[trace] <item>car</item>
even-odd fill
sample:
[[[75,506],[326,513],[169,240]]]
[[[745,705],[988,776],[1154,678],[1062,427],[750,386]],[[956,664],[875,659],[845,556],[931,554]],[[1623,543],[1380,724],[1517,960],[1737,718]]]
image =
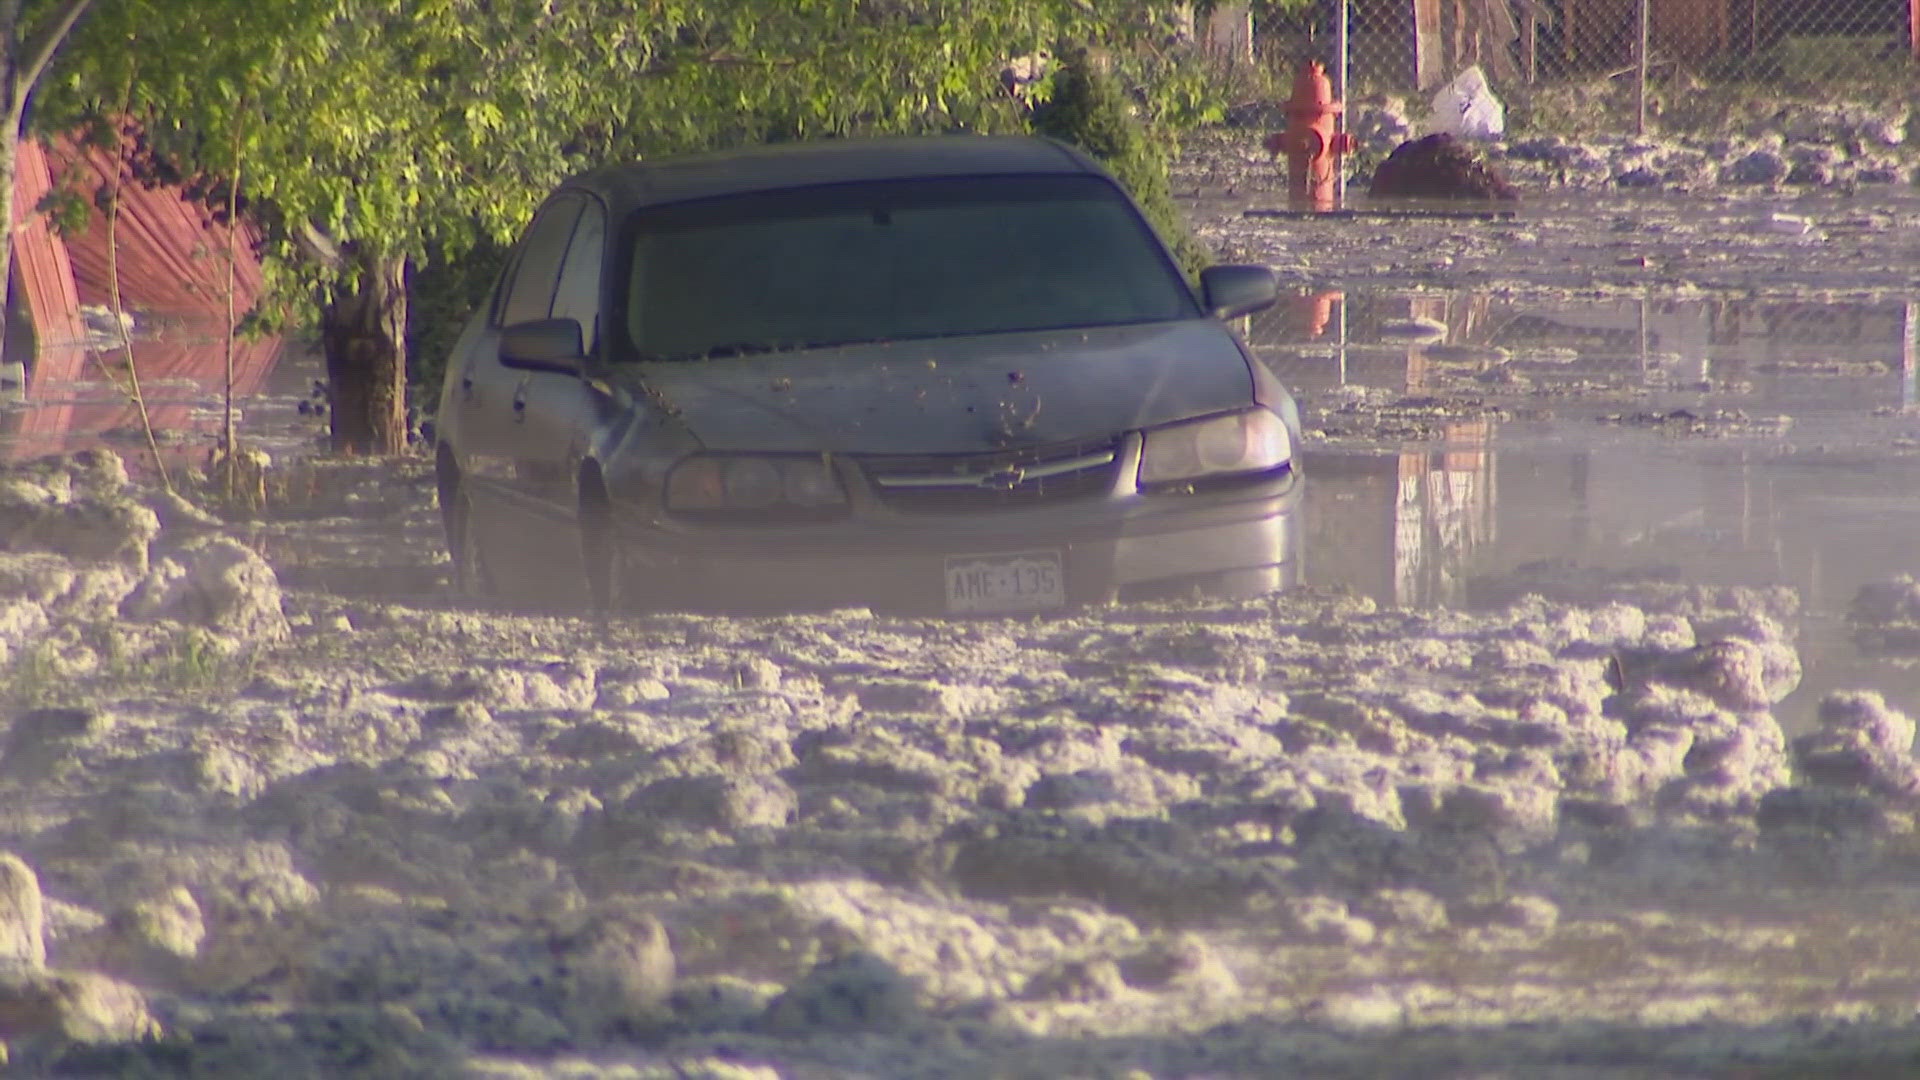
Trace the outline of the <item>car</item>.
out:
[[[493,291],[454,344],[437,415],[436,481],[454,581],[466,593],[621,608],[763,611],[853,607],[953,615],[1027,615],[1135,598],[1259,594],[1299,579],[1300,427],[1295,401],[1228,323],[1276,301],[1277,281],[1268,267],[1212,265],[1191,281],[1123,188],[1095,160],[1057,141],[1031,137],[952,135],[812,141],[601,167],[562,183],[532,216]]]

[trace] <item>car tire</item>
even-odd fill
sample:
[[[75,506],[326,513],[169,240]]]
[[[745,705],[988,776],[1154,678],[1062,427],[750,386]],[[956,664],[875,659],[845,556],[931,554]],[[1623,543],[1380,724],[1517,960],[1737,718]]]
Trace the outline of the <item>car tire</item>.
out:
[[[577,515],[580,549],[587,593],[587,607],[592,611],[603,616],[619,608],[630,599],[623,594],[625,583],[621,557],[613,522],[612,502],[597,462],[590,459],[582,465],[578,480],[578,498]]]
[[[436,453],[436,476],[450,566],[450,583],[456,595],[477,600],[493,598],[496,593],[472,510],[472,504],[449,448],[443,443]]]

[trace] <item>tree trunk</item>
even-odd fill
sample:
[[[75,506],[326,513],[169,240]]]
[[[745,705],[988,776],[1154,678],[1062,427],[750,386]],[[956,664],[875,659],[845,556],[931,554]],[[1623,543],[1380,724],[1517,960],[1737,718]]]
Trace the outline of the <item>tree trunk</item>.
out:
[[[10,90],[12,83],[10,73],[13,63],[6,63],[8,72],[0,77],[0,352],[5,348],[7,308],[5,299],[12,281],[12,255],[14,235],[15,189],[18,155],[17,146],[22,126],[22,102]],[[12,359],[31,361],[31,357],[13,357]]]
[[[387,455],[401,452],[407,445],[404,333],[406,320],[405,258],[362,249],[355,255],[360,275],[351,292],[342,292],[323,307],[321,330],[328,377],[333,452],[347,455]]]
[[[90,5],[91,0],[59,0],[50,7],[43,6],[34,22],[23,16],[21,0],[0,0],[0,144],[0,218],[0,344],[5,341],[5,298],[12,279],[15,180],[17,168],[17,143],[24,131],[29,96],[57,50]]]

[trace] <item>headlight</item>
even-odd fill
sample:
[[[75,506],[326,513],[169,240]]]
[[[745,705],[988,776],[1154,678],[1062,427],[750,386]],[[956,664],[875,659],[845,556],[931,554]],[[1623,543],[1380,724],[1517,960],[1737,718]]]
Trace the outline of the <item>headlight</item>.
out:
[[[1284,420],[1263,407],[1248,411],[1175,424],[1145,431],[1138,478],[1140,488],[1242,474],[1266,472],[1291,463],[1291,437]]]
[[[665,505],[670,512],[819,512],[840,509],[848,503],[844,488],[825,456],[693,455],[675,464],[667,479]]]

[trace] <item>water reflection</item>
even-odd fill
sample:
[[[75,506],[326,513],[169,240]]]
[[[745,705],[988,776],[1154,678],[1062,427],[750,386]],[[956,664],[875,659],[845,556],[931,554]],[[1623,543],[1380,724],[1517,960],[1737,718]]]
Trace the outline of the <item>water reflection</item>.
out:
[[[43,348],[23,363],[11,363],[0,377],[0,460],[19,460],[108,444],[122,451],[132,468],[141,466],[145,441],[138,410],[127,394],[127,356],[119,347],[64,346]],[[132,356],[162,455],[184,462],[201,463],[218,438],[222,424],[226,368],[225,339],[216,335],[176,327],[156,336],[137,337],[132,343]],[[242,412],[270,386],[283,351],[283,340],[276,338],[239,339],[235,344],[233,390]]]
[[[1800,592],[1806,613],[1803,642],[1812,687],[1840,678],[1855,658],[1841,621],[1860,585],[1920,570],[1920,413],[1916,413],[1916,345],[1920,306],[1910,302],[1706,301],[1620,298],[1530,301],[1481,295],[1331,295],[1299,300],[1254,323],[1250,337],[1265,360],[1300,394],[1307,426],[1326,425],[1308,444],[1307,577],[1399,605],[1500,603],[1532,587],[1638,575],[1705,585],[1788,585]],[[1331,405],[1358,400],[1376,415],[1410,404],[1444,404],[1415,442],[1390,423],[1368,430]]]

